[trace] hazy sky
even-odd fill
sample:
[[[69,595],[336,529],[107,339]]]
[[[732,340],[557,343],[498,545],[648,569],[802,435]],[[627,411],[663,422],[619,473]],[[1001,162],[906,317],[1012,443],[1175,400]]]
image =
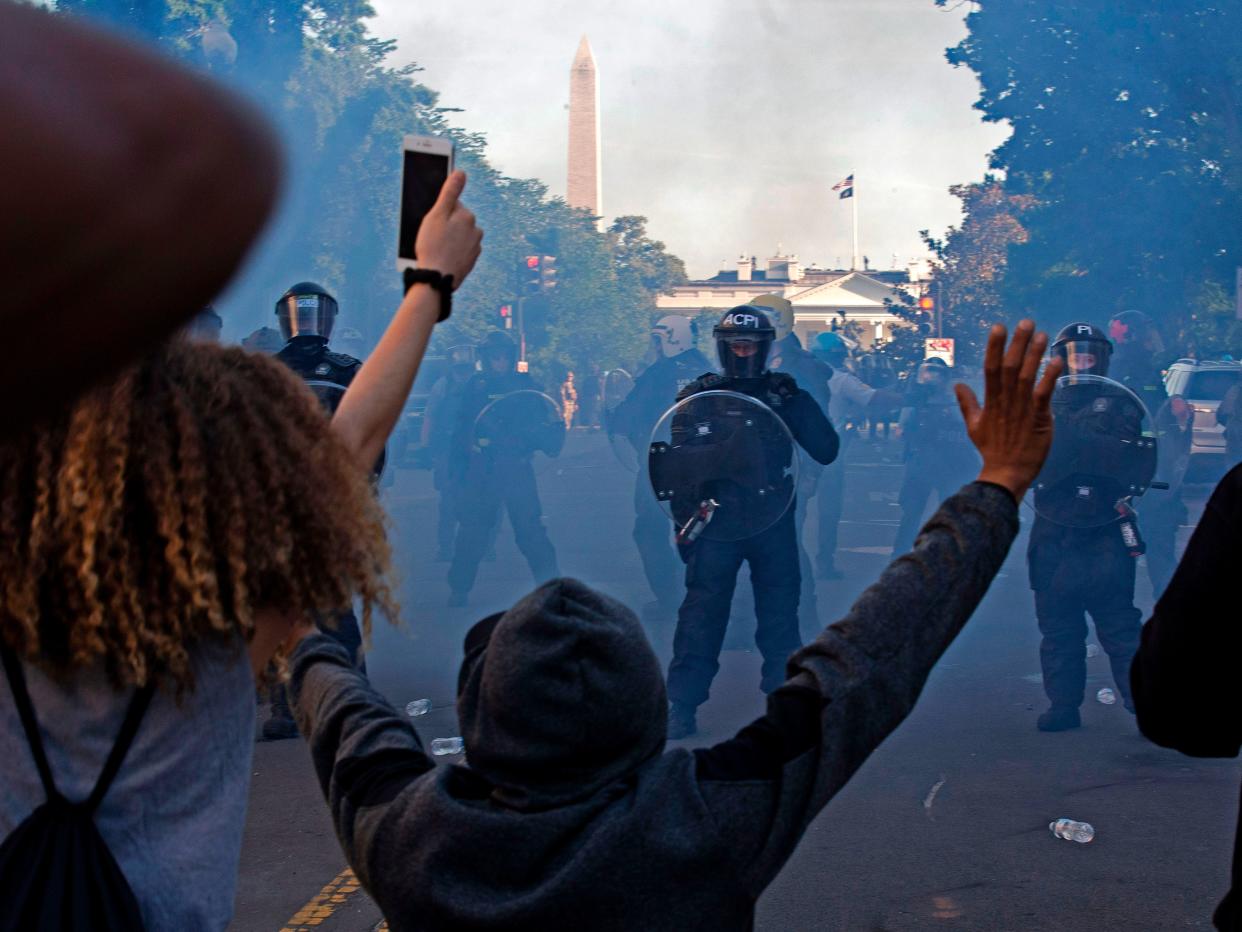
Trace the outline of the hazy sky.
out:
[[[951,14],[937,9],[930,0],[627,0],[455,0],[451,3],[376,0],[375,33],[398,39],[397,63],[418,62],[424,83],[441,92],[441,104],[465,109],[452,117],[459,126],[488,135],[491,162],[508,175],[539,178],[558,196],[565,191],[569,67],[581,35],[587,34],[595,54],[600,82],[604,214],[645,214],[652,233],[686,261],[692,276],[709,275],[742,252],[771,255],[779,242],[809,265],[850,262],[850,206],[829,189],[852,171],[859,187],[860,250],[881,270],[924,254],[917,232],[925,227],[939,232],[958,219],[957,203],[947,185],[981,178],[987,152],[1006,135],[1003,127],[983,124],[971,106],[978,92],[972,73],[948,66],[942,52],[961,38],[967,3]]]

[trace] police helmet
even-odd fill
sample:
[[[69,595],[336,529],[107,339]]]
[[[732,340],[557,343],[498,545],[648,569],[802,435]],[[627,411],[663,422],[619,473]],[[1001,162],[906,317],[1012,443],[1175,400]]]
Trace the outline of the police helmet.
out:
[[[698,332],[697,323],[690,318],[680,315],[668,315],[661,318],[652,328],[652,338],[658,346],[663,356],[669,358],[677,356],[694,348],[697,343]]]
[[[270,354],[274,354],[280,351],[285,343],[278,331],[269,327],[260,327],[244,338],[241,345],[245,349],[249,351]]]
[[[831,331],[826,331],[817,335],[811,349],[812,354],[817,358],[835,367],[843,366],[848,355],[848,347],[844,340],[836,333]]]
[[[1155,352],[1160,352],[1163,348],[1163,342],[1154,321],[1145,313],[1137,310],[1130,309],[1121,312],[1110,319],[1108,327],[1108,336],[1117,347],[1128,346],[1135,346]]]
[[[764,312],[753,305],[741,305],[729,310],[714,327],[713,332],[723,373],[728,377],[751,379],[760,378],[767,371],[767,360],[771,345],[775,337],[775,329]]]
[[[338,312],[338,302],[323,286],[307,281],[292,285],[276,303],[276,311],[282,335],[286,341],[298,336],[317,336],[328,339]]]
[[[1057,335],[1050,353],[1063,361],[1065,375],[1082,375],[1089,374],[1107,376],[1113,344],[1102,330],[1089,323],[1079,322],[1064,327]]]
[[[499,330],[488,332],[479,344],[478,349],[478,356],[487,368],[493,360],[503,359],[507,367],[511,369],[515,366],[518,353],[516,344],[511,337]]]
[[[949,374],[949,368],[945,360],[939,357],[929,357],[920,364],[916,378],[919,383],[924,384],[934,380],[941,383],[947,381]]]
[[[751,302],[752,306],[758,307],[767,315],[775,330],[775,341],[782,341],[793,332],[795,322],[793,305],[789,300],[776,293],[769,293],[758,296]]]

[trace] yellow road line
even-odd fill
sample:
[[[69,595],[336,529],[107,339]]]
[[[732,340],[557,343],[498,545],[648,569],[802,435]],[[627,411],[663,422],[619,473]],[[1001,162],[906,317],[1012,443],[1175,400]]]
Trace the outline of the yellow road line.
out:
[[[335,912],[349,897],[360,889],[360,884],[351,868],[346,868],[326,885],[286,922],[281,932],[309,932],[319,926]]]

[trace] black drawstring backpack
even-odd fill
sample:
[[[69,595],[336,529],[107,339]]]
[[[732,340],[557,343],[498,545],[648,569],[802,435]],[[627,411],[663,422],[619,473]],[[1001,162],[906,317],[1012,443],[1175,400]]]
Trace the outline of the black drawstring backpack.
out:
[[[11,649],[0,643],[0,653],[12,693],[47,799],[0,844],[0,932],[68,932],[72,930],[106,930],[120,932],[141,932],[144,927],[137,899],[94,822],[94,814],[121,766],[155,690],[150,684],[134,693],[119,734],[88,799],[73,803],[56,790],[28,693],[23,668]]]

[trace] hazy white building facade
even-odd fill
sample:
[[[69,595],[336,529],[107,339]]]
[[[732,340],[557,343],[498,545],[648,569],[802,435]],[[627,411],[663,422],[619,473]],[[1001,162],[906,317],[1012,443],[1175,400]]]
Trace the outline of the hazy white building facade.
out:
[[[709,314],[716,315],[765,293],[779,293],[794,305],[795,331],[805,346],[820,332],[839,328],[846,323],[857,323],[862,348],[869,348],[878,340],[891,340],[893,328],[909,324],[889,311],[886,301],[899,302],[903,295],[918,298],[925,293],[926,281],[915,272],[827,270],[803,267],[796,256],[782,255],[778,248],[776,255],[766,260],[744,255],[737,260],[736,267],[724,270],[712,278],[690,282],[674,289],[672,294],[658,296],[657,306],[661,311],[688,315]]]

